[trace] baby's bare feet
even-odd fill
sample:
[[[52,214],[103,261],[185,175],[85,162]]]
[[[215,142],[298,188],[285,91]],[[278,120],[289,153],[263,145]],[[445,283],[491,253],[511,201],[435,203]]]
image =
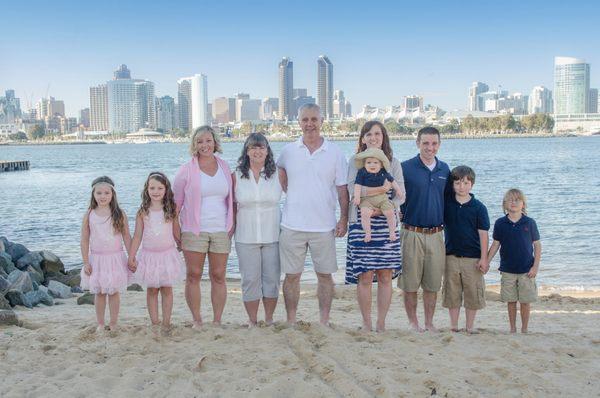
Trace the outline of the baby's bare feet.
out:
[[[389,235],[389,240],[392,241],[396,241],[398,239],[396,234],[395,231],[391,231]]]
[[[364,241],[366,242],[370,242],[372,238],[372,237],[371,233],[366,233],[365,236]]]

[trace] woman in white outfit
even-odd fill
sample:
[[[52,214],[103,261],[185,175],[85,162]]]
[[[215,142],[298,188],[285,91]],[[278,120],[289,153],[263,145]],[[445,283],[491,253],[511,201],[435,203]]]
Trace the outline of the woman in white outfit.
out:
[[[273,153],[265,136],[259,133],[251,133],[245,142],[236,171],[231,175],[234,182],[235,201],[234,206],[236,217],[235,244],[240,269],[243,301],[249,318],[250,327],[256,325],[259,305],[262,297],[265,314],[265,322],[270,325],[273,321],[273,315],[279,295],[280,273],[279,246],[280,206],[279,204],[282,192],[277,173]]]

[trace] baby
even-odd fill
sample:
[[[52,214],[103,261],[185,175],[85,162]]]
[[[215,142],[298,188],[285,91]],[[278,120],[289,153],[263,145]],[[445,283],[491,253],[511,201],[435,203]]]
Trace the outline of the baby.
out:
[[[402,190],[398,184],[387,170],[390,170],[390,162],[381,149],[374,148],[370,148],[356,155],[355,160],[357,169],[359,168],[355,181],[354,193],[353,200],[355,205],[360,207],[361,213],[361,223],[365,233],[364,242],[371,242],[371,217],[374,211],[380,210],[386,218],[389,229],[389,240],[393,241],[397,240],[396,229],[397,225],[393,202],[388,197],[387,192],[372,188],[382,188],[387,180],[391,183],[391,187],[394,189],[395,195],[401,195]],[[363,194],[362,189],[363,187],[367,188]]]

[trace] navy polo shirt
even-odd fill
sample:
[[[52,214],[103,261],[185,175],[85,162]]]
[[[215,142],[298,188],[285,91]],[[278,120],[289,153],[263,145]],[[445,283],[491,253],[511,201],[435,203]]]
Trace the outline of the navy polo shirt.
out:
[[[456,200],[455,195],[451,195],[446,198],[444,215],[445,237],[446,254],[451,254],[456,256],[474,258],[480,258],[481,254],[480,240],[478,230],[489,230],[490,224],[487,208],[471,194],[471,198],[468,202],[461,204]]]
[[[510,273],[521,274],[529,272],[534,262],[534,257],[533,242],[540,239],[539,232],[535,221],[531,218],[524,215],[515,223],[510,220],[507,215],[500,218],[495,222],[493,234],[493,239],[500,243],[500,271]]]
[[[444,198],[450,171],[449,166],[436,158],[436,165],[432,172],[422,161],[419,155],[401,163],[403,174],[406,193],[406,201],[402,206],[403,222],[410,225],[420,227],[434,227],[443,225],[444,221]]]
[[[368,172],[363,166],[358,172],[354,183],[367,187],[380,187],[384,184],[386,179],[393,183],[394,179],[383,167],[379,172],[375,173]]]

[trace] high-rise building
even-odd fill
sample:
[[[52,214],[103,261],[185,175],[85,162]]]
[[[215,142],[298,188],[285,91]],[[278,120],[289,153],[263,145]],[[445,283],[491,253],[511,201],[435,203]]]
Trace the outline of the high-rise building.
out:
[[[78,124],[83,127],[85,128],[89,128],[90,126],[90,108],[83,108],[85,109],[81,109],[78,113]]]
[[[554,114],[582,114],[587,112],[589,104],[590,76],[590,66],[582,59],[567,57],[555,57],[554,78]]]
[[[164,132],[168,132],[172,131],[177,127],[176,122],[176,116],[175,101],[173,97],[169,96],[164,96],[156,99],[157,128]]]
[[[599,113],[598,110],[598,89],[592,88],[589,90],[588,101],[588,108],[587,113]]]
[[[345,113],[346,117],[352,117],[352,107],[350,102],[346,101],[345,106]]]
[[[316,101],[314,97],[310,96],[304,96],[300,97],[296,97],[295,96],[293,105],[294,113],[297,118],[297,114],[300,108],[301,107],[306,104],[316,104]]]
[[[335,90],[334,92],[333,105],[333,116],[336,118],[342,118],[346,116],[346,102],[343,90]]]
[[[326,55],[320,55],[317,61],[317,94],[318,104],[321,109],[322,114],[325,119],[329,119],[333,117],[333,64]]]
[[[473,82],[469,89],[468,106],[469,111],[485,111],[485,101],[481,95],[479,95],[489,91],[489,87],[487,84],[480,82]]]
[[[255,121],[260,119],[261,100],[257,99],[251,99],[249,95],[240,93],[236,95],[236,122]]]
[[[95,87],[90,87],[90,126],[93,131],[108,131],[108,101],[107,88],[106,83]]]
[[[195,74],[194,76],[178,79],[178,95],[180,128],[185,131],[189,132],[201,126],[208,124],[210,121],[208,110],[207,76],[203,74]]]
[[[293,92],[293,98],[298,97],[306,97],[308,96],[306,88],[294,88],[292,92]]]
[[[17,118],[21,117],[20,99],[15,97],[15,93],[14,90],[5,90],[5,97],[0,97],[0,124],[10,124],[14,123]]]
[[[293,62],[288,57],[284,57],[279,64],[279,115],[281,119],[292,119],[296,117],[293,111]]]
[[[154,88],[154,84],[150,81],[139,79],[131,79],[130,74],[125,65],[122,65],[115,73],[115,79],[107,82],[108,114],[108,130],[111,132],[121,132],[123,133],[134,132],[142,128],[156,128],[156,114]]]
[[[213,100],[212,113],[213,121],[218,124],[223,124],[233,122],[236,120],[236,98],[218,97]]]
[[[277,117],[278,111],[279,102],[278,98],[274,98],[268,97],[270,98],[263,98],[261,104],[260,112],[259,115],[261,120],[271,120]]]
[[[413,96],[404,96],[402,99],[402,109],[407,111],[410,110],[414,111],[415,110],[423,111],[424,104],[423,97],[421,96],[411,95]]]
[[[535,86],[532,90],[531,94],[529,98],[528,110],[529,114],[544,113],[552,113],[553,109],[552,91],[543,86]]]
[[[64,101],[60,100],[56,100],[53,96],[48,98],[42,98],[37,102],[36,107],[37,118],[41,120],[46,118],[58,116],[65,117],[65,112]]]

